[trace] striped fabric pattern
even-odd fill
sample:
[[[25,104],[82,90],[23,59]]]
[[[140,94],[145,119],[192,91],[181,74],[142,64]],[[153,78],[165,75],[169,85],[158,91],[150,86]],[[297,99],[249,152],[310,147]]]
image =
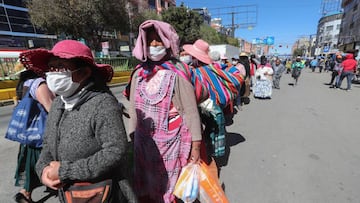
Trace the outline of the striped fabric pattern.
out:
[[[210,98],[214,100],[221,108],[225,108],[227,106],[231,104],[238,94],[238,89],[240,89],[241,84],[243,81],[241,77],[239,78],[234,77],[231,73],[225,71],[215,67],[211,64],[193,69],[194,72],[201,81],[203,83],[208,83],[209,87]]]
[[[207,83],[203,83],[201,79],[190,70],[190,68],[187,64],[177,61],[167,61],[162,64],[162,65],[165,69],[169,69],[173,70],[178,74],[192,83],[194,87],[195,91],[196,100],[198,104],[205,100],[205,99],[209,98],[209,92],[207,91],[209,88],[207,85]]]

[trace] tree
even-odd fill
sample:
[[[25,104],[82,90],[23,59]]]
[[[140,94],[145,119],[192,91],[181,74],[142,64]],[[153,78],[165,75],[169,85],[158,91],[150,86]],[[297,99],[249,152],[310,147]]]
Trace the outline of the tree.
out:
[[[199,27],[203,24],[203,20],[199,14],[198,13],[187,8],[186,8],[182,3],[180,7],[171,7],[166,10],[162,11],[161,13],[163,21],[164,21],[172,25],[176,31],[179,36],[180,40],[180,45],[186,44],[189,43],[193,43],[198,39],[200,38],[200,31]]]
[[[303,54],[303,49],[301,49],[297,48],[299,49],[295,49],[293,53],[293,56],[302,56]]]
[[[239,40],[235,38],[231,37],[227,37],[226,41],[227,39],[227,44],[233,45],[234,46],[239,47]]]
[[[200,28],[200,32],[201,38],[210,44],[221,44],[225,43],[225,38],[220,35],[215,29],[207,25],[203,24]]]
[[[101,50],[101,45],[103,34],[105,31],[111,32],[116,31],[125,33],[129,31],[128,14],[126,8],[126,0],[109,0],[105,1],[101,0],[30,0],[27,5],[29,12],[30,18],[33,24],[52,33],[58,34],[59,35],[63,33],[74,39],[84,38],[90,47],[97,51]]]
[[[140,11],[136,11],[131,18],[132,21],[131,30],[136,36],[138,33],[138,29],[139,27],[144,21],[152,19],[155,20],[161,20],[161,16],[156,13],[156,11],[147,9],[147,10]]]

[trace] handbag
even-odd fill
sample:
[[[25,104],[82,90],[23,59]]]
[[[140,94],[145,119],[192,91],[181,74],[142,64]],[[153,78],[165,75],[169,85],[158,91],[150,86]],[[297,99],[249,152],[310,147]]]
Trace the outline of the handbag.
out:
[[[111,178],[97,183],[93,183],[85,182],[75,183],[66,189],[64,190],[65,202],[68,203],[106,203],[108,202],[111,195],[112,182]]]
[[[21,100],[16,106],[12,114],[8,128],[5,135],[5,138],[14,141],[27,145],[35,147],[42,147],[43,134],[45,129],[45,125],[47,114],[44,108],[37,100],[33,99],[30,95],[30,88]]]

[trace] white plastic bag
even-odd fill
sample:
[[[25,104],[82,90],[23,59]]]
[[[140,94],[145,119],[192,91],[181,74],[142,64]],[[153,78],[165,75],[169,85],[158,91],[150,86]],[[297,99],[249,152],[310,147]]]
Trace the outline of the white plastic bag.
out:
[[[199,167],[201,167],[197,164],[193,164],[189,163],[189,164],[183,167],[181,171],[180,175],[175,186],[173,194],[180,199],[186,203],[191,203],[195,201],[198,197],[199,193]]]

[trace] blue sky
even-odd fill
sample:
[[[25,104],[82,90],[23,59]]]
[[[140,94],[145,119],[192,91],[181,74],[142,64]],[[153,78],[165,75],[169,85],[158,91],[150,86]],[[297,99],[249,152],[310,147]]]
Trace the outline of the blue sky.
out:
[[[308,36],[312,34],[316,34],[316,30],[318,22],[321,17],[321,0],[251,0],[253,1],[245,0],[238,1],[230,0],[176,0],[178,6],[182,2],[191,8],[200,8],[205,7],[209,9],[213,18],[218,15],[223,17],[223,23],[231,24],[231,15],[226,15],[229,13],[235,13],[235,23],[241,24],[245,22],[256,22],[256,24],[251,30],[247,29],[237,29],[235,33],[235,37],[240,37],[245,39],[250,42],[256,38],[265,38],[269,36],[274,36],[275,40],[275,47],[278,53],[283,54],[290,53],[292,44],[299,38],[303,36]],[[246,18],[245,20],[243,12],[246,7],[240,7],[245,5],[254,10],[255,5],[257,8],[257,15],[251,15]],[[257,20],[253,17],[257,16]],[[283,45],[280,49],[279,45]]]

